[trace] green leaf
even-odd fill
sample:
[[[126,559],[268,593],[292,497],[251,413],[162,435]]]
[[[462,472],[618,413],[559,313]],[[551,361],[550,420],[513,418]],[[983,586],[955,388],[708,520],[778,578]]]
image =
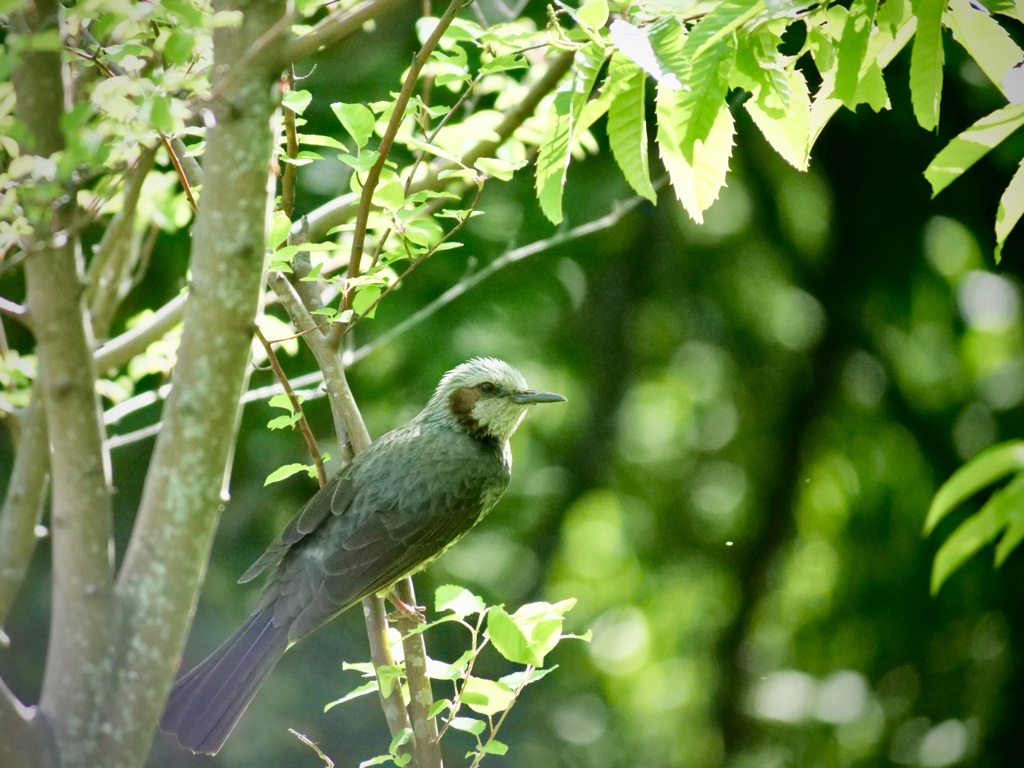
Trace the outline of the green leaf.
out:
[[[913,110],[919,124],[927,130],[934,130],[938,123],[941,97],[943,58],[941,19],[947,0],[915,0],[914,9],[917,19],[917,27],[912,50],[910,70],[910,85]]]
[[[269,249],[274,249],[286,241],[291,228],[292,223],[288,216],[282,211],[279,210],[274,212],[271,228],[269,230],[266,244]]]
[[[294,90],[286,92],[282,98],[282,105],[288,108],[297,114],[301,115],[312,100],[312,94],[305,90]]]
[[[486,605],[482,599],[464,588],[453,585],[441,585],[435,592],[435,612],[441,612],[450,611],[461,618],[467,616],[481,613],[486,609]]]
[[[295,413],[291,414],[287,414],[276,417],[267,422],[267,427],[270,429],[282,429],[298,422],[301,417],[301,413]]]
[[[488,612],[487,621],[487,633],[494,646],[502,656],[510,661],[523,664],[532,664],[532,656],[529,655],[527,638],[505,610],[499,606],[495,606]]]
[[[589,43],[576,53],[574,73],[555,95],[548,127],[540,146],[537,160],[535,189],[540,206],[546,217],[555,225],[562,221],[562,194],[573,143],[576,133],[576,124],[593,88],[605,56],[603,48],[596,43]]]
[[[379,153],[375,151],[361,152],[357,157],[346,153],[339,153],[338,160],[359,172],[367,172],[376,163]]]
[[[931,593],[936,594],[946,579],[984,546],[990,543],[1012,522],[1019,526],[1024,519],[1024,473],[1020,473],[1008,486],[993,494],[979,511],[963,522],[941,546],[934,559],[931,582]]]
[[[372,680],[354,689],[344,696],[325,705],[324,712],[328,711],[334,707],[348,701],[378,691],[378,684],[376,680]]]
[[[403,669],[399,666],[391,665],[378,665],[375,671],[380,688],[381,696],[386,699],[391,695],[395,685],[400,683],[404,673]]]
[[[672,58],[681,51],[686,38],[685,28],[679,23],[667,23],[655,24],[650,28],[651,38],[645,31],[622,19],[616,19],[610,24],[609,33],[618,53],[626,57],[658,82],[668,73],[674,87],[679,88],[678,80],[674,74],[663,69],[662,61],[653,44],[656,39],[666,58]]]
[[[515,171],[525,166],[527,161],[519,161],[511,162],[494,158],[478,158],[474,164],[474,168],[488,175],[499,179],[503,181],[510,181],[513,177]]]
[[[745,23],[764,11],[767,5],[760,0],[723,0],[711,8],[690,31],[686,43],[685,54],[694,60],[707,50],[717,45],[724,40],[731,37],[734,32]]]
[[[510,688],[514,690],[522,686],[528,685],[539,680],[554,671],[557,667],[557,665],[546,669],[530,668],[512,673],[501,677],[500,681]]]
[[[1022,160],[1010,182],[1000,199],[995,222],[996,246],[994,255],[997,263],[1001,262],[1002,249],[1008,236],[1021,217],[1024,212],[1024,160]]]
[[[592,30],[598,30],[604,27],[608,20],[609,12],[607,0],[588,0],[581,5],[575,16],[576,20],[583,26]]]
[[[962,45],[990,80],[1004,95],[1008,96],[1004,81],[1006,74],[1024,58],[1024,52],[1013,40],[1008,31],[985,10],[977,8],[967,0],[952,0],[946,20],[956,41]]]
[[[645,113],[645,90],[646,76],[641,68],[621,54],[615,53],[610,63],[607,87],[612,88],[614,93],[608,112],[607,130],[612,153],[627,182],[638,194],[656,203],[656,193],[650,179],[647,128]]]
[[[932,195],[936,195],[963,173],[988,152],[1006,139],[1024,124],[1024,104],[1009,104],[982,118],[949,142],[934,158],[924,172],[925,177],[932,187]]]
[[[835,88],[835,95],[852,109],[856,107],[855,97],[862,67],[877,10],[877,0],[854,0],[850,8],[839,43],[837,56],[838,60]]]
[[[375,125],[375,118],[372,111],[362,104],[356,103],[349,104],[339,102],[331,104],[332,110],[348,133],[351,135],[359,149],[366,145]]]
[[[508,751],[508,746],[502,742],[492,738],[480,747],[480,751],[486,754],[499,755],[497,756],[505,755]]]
[[[293,463],[282,466],[268,475],[265,481],[264,486],[283,480],[293,475],[303,471],[309,471],[309,466],[299,463]]]
[[[724,185],[733,146],[734,122],[730,111],[723,101],[706,142],[695,142],[689,159],[682,150],[684,127],[677,124],[675,109],[679,92],[666,88],[663,84],[658,86],[657,104],[659,153],[667,170],[676,195],[691,218],[697,223],[703,223],[703,214],[717,198],[720,190]]]
[[[449,711],[453,705],[452,701],[448,699],[441,699],[434,702],[428,711],[427,716],[429,718],[434,718],[441,714],[442,712]]]
[[[381,295],[382,291],[381,287],[376,285],[371,285],[360,288],[353,297],[352,308],[357,316],[363,316],[365,312],[367,317],[371,319],[374,315],[377,307],[371,307],[375,301],[377,301]]]
[[[397,753],[398,748],[408,743],[413,736],[413,732],[411,728],[402,728],[394,736],[389,746],[389,752],[393,755]]]
[[[807,85],[802,73],[796,70],[790,70],[786,74],[790,92],[790,97],[780,117],[766,112],[756,100],[750,100],[743,104],[753,120],[771,146],[788,162],[800,171],[807,171],[810,147],[810,99]]]
[[[683,127],[679,148],[688,161],[692,162],[693,145],[697,141],[705,141],[710,133],[724,103],[728,88],[729,74],[735,59],[735,47],[731,36],[719,40],[694,59],[689,67],[675,73],[686,86],[677,92],[676,102],[673,110],[675,123]],[[692,34],[684,47],[684,51],[689,49],[694,38]]]
[[[466,681],[464,685],[461,699],[464,704],[477,713],[488,716],[492,716],[506,710],[513,702],[515,698],[513,690],[503,683],[471,676]]]
[[[455,729],[477,735],[481,734],[485,729],[485,723],[475,718],[465,717],[456,717],[448,721],[450,726]]]
[[[967,499],[982,489],[987,487],[1011,473],[1024,470],[1024,441],[1010,441],[989,448],[981,452],[960,468],[939,488],[932,501],[924,527],[924,534],[928,535],[945,516]]]

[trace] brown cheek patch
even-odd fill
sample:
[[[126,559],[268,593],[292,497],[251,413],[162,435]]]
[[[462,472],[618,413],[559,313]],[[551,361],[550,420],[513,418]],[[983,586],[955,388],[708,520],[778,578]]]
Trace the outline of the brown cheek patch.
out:
[[[473,409],[481,396],[475,388],[463,387],[454,391],[449,398],[449,406],[453,415],[462,424],[472,433],[484,432],[483,428],[473,416]]]

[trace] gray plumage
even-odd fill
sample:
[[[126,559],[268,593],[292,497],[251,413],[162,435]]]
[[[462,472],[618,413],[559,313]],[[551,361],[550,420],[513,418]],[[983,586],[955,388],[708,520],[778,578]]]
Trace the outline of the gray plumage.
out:
[[[244,584],[266,571],[267,579],[260,602],[248,620],[217,650],[173,685],[160,727],[176,735],[181,745],[195,752],[216,753],[284,652],[295,642],[370,595],[382,593],[400,579],[415,572],[434,560],[486,515],[507,488],[511,470],[511,454],[508,442],[531,404],[564,400],[562,396],[528,390],[522,375],[506,363],[490,358],[476,358],[446,373],[425,408],[407,424],[383,436],[338,473],[291,520],[277,539],[240,579]]]

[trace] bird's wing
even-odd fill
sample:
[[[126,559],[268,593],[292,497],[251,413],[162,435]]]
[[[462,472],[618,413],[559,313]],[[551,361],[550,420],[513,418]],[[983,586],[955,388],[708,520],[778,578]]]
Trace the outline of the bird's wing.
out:
[[[291,547],[316,530],[330,514],[340,515],[347,509],[356,494],[356,489],[351,480],[350,473],[347,467],[331,478],[324,487],[320,489],[288,523],[278,537],[239,579],[239,583],[245,583],[253,579],[269,567],[279,562]]]

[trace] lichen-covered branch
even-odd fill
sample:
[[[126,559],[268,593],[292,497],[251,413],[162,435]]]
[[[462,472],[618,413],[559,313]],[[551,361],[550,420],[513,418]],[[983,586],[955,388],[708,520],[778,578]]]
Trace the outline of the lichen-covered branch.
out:
[[[271,116],[275,108],[272,85],[277,75],[261,57],[246,56],[252,45],[285,16],[284,2],[215,3],[217,11],[243,10],[242,25],[218,27],[214,33],[214,91],[219,95],[208,104],[214,120],[207,137],[202,200],[193,233],[190,292],[173,379],[173,390],[163,410],[163,427],[157,439],[135,527],[115,589],[120,609],[115,690],[106,707],[106,726],[99,739],[106,766],[136,766],[144,759],[179,658],[224,499],[221,494],[222,480],[231,451],[238,399],[241,395],[252,335],[262,289],[262,270],[269,195],[267,181],[272,145]]]
[[[46,411],[53,466],[52,538],[53,542],[53,597],[49,646],[40,707],[51,725],[66,765],[86,764],[86,737],[94,720],[95,706],[105,683],[105,668],[113,620],[111,518],[108,470],[96,392],[90,328],[84,316],[77,240],[67,234],[77,217],[74,194],[54,200],[49,210],[37,209],[31,213],[33,227],[24,264],[27,294],[39,358],[38,385]],[[48,46],[29,46],[13,72],[17,117],[28,129],[22,152],[48,157],[65,147],[59,121],[64,109],[64,86],[60,52]],[[40,0],[27,6],[13,28],[25,38],[59,26],[59,5],[53,0]]]

